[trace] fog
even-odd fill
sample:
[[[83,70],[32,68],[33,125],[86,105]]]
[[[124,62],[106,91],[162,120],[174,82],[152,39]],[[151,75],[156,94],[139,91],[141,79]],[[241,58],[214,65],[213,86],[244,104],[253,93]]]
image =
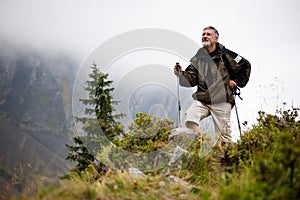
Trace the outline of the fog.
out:
[[[85,59],[100,45],[111,38],[125,32],[143,28],[154,28],[175,31],[200,44],[202,29],[209,25],[216,27],[220,34],[219,42],[223,44],[229,49],[234,51],[247,58],[252,63],[252,72],[249,84],[242,91],[243,101],[238,102],[241,121],[254,121],[257,116],[257,111],[261,109],[272,112],[281,107],[282,101],[296,107],[300,107],[300,94],[297,90],[300,82],[298,72],[299,64],[296,60],[300,51],[300,29],[299,25],[300,13],[300,3],[296,0],[268,0],[264,1],[258,0],[248,0],[244,1],[232,0],[225,1],[217,0],[213,1],[191,0],[182,1],[176,0],[128,0],[124,1],[118,0],[88,0],[84,1],[74,0],[48,0],[44,1],[34,0],[21,1],[13,0],[0,0],[0,40],[34,48],[48,52],[58,51],[68,54],[75,58],[78,64],[84,63]]]

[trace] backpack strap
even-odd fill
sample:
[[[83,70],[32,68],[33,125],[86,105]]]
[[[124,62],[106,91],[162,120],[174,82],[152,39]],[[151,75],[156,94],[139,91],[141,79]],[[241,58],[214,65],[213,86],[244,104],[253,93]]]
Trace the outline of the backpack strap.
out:
[[[235,69],[237,69],[237,64],[234,60],[230,55],[226,53],[225,47],[220,45],[222,54],[221,58],[224,63],[225,66],[231,78],[233,78],[235,73],[234,70]]]

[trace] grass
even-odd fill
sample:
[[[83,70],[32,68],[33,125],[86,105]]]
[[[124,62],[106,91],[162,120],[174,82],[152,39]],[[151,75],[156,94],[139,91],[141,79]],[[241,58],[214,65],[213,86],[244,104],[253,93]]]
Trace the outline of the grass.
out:
[[[112,200],[123,199],[139,199],[143,200],[158,199],[199,199],[195,194],[190,192],[190,189],[177,182],[172,182],[165,177],[157,176],[147,176],[143,178],[135,178],[124,172],[117,171],[104,177],[101,181],[97,181],[93,183],[87,183],[83,181],[76,180],[76,181],[65,180],[59,185],[52,187],[43,188],[41,191],[34,196],[30,197],[30,199],[93,199],[108,199]],[[19,199],[27,199],[27,197],[22,197]]]
[[[38,192],[30,197],[26,196],[20,197],[17,199],[105,199],[109,200],[128,199],[143,199],[147,200],[154,199],[201,199],[217,200],[238,199],[300,199],[300,162],[298,158],[300,157],[300,121],[297,121],[298,113],[298,109],[293,109],[285,111],[280,111],[276,114],[272,115],[260,112],[258,121],[258,125],[253,126],[250,130],[243,134],[240,140],[234,144],[214,147],[213,151],[204,157],[199,157],[200,146],[200,142],[196,141],[189,147],[189,154],[183,154],[182,159],[169,168],[167,173],[156,172],[147,174],[139,178],[129,174],[125,171],[109,169],[106,173],[99,175],[99,170],[94,165],[90,165],[87,169],[77,174],[73,174],[70,179],[61,181],[59,185],[43,188]]]

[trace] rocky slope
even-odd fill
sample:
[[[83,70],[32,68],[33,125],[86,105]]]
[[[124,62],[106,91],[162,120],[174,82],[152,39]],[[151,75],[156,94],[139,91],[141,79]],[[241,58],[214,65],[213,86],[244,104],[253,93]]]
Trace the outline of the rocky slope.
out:
[[[50,177],[58,176],[70,169],[70,163],[66,162],[65,158],[67,151],[65,147],[65,143],[69,143],[72,132],[71,97],[72,86],[77,66],[69,57],[60,55],[47,55],[33,50],[11,47],[2,43],[0,46],[0,164],[0,186],[1,194],[0,198],[4,198],[7,194],[12,193],[17,194],[23,191],[29,192],[35,188],[37,184],[44,182],[48,182]]]

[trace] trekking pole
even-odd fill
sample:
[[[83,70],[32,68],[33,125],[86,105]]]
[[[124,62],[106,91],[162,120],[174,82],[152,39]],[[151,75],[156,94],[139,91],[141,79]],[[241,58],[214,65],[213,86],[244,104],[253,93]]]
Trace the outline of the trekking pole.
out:
[[[180,89],[179,86],[179,74],[177,74],[177,91],[178,107],[178,118],[179,122],[177,123],[179,123],[179,127],[182,127],[181,110],[180,100],[180,96],[179,89]],[[177,62],[176,65],[176,70],[179,71],[179,62]]]
[[[235,108],[237,119],[238,125],[240,136],[241,138],[241,129],[240,122],[237,109],[236,101],[235,100],[237,95],[241,100],[243,100],[240,96],[240,89],[238,87],[234,87],[236,88],[233,88],[233,94],[235,95],[234,99],[235,103]]]

